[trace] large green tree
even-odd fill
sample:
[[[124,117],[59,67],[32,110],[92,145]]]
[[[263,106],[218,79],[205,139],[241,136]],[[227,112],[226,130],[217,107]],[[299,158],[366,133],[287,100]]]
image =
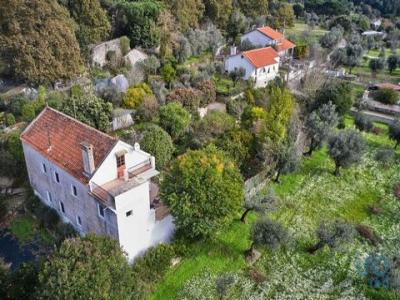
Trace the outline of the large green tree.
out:
[[[91,126],[103,131],[107,131],[109,128],[111,120],[111,115],[113,107],[111,103],[106,102],[102,99],[91,93],[84,95],[74,95],[64,102],[62,109],[63,112]]]
[[[191,117],[188,111],[179,103],[172,102],[166,105],[165,105],[160,108],[160,123],[161,127],[165,130],[171,135],[173,139],[177,139],[185,133],[188,128],[190,123]]]
[[[324,84],[317,92],[315,101],[312,106],[313,109],[321,107],[321,106],[330,102],[336,106],[336,112],[340,115],[338,116],[343,116],[350,111],[353,104],[352,89],[350,84],[346,82],[338,81],[331,81],[331,82]]]
[[[78,26],[76,33],[81,49],[86,53],[90,44],[95,44],[101,41],[106,38],[111,28],[110,23],[108,19],[107,13],[101,6],[99,0],[69,0],[68,4],[71,14]]]
[[[266,123],[266,133],[268,138],[274,143],[278,144],[283,141],[286,136],[288,124],[289,124],[294,108],[294,102],[293,97],[289,90],[285,88],[273,87],[271,90],[267,110],[267,114],[265,119]]]
[[[268,11],[268,5],[269,1],[267,0],[238,0],[237,2],[240,8],[246,16],[253,17],[261,16],[263,15],[267,15]]]
[[[232,2],[232,0],[204,0],[205,8],[205,15],[211,19],[219,28],[224,29],[226,28],[230,15],[233,9]]]
[[[239,212],[243,198],[243,179],[238,169],[235,165],[223,152],[216,149],[215,146],[211,145],[202,150],[190,150],[185,154],[179,157],[173,162],[170,170],[165,176],[161,186],[161,197],[171,210],[171,213],[174,217],[177,228],[183,231],[181,232],[191,238],[211,235],[216,230],[222,225],[230,221]]]
[[[202,0],[187,0],[183,1],[179,0],[164,0],[170,8],[171,11],[174,15],[178,22],[180,28],[182,32],[185,32],[191,28],[197,27],[199,22],[203,15],[205,9],[204,4]]]
[[[151,154],[155,156],[156,164],[157,168],[163,168],[170,160],[172,156],[174,150],[174,146],[171,138],[169,134],[157,125],[152,124],[152,125],[146,127],[143,133],[143,137],[140,142],[142,149]]]
[[[159,41],[159,35],[156,29],[156,22],[162,10],[162,6],[159,2],[151,0],[135,1],[128,1],[124,0],[122,1],[118,1],[115,7],[115,11],[114,20],[115,18],[114,35],[119,36],[126,35],[131,40],[131,46],[141,46],[145,48],[155,47]]]
[[[53,82],[58,79],[68,79],[79,73],[81,69],[80,49],[74,33],[74,26],[67,9],[58,4],[57,0],[38,0],[34,1],[24,0],[2,0],[0,4],[0,53],[6,60],[10,66],[12,75],[16,78],[35,83],[48,83]]]
[[[127,262],[126,258],[116,241],[106,237],[89,236],[82,238],[66,239],[57,251],[51,255],[49,259],[43,266],[39,273],[39,286],[37,290],[37,294],[38,299],[114,299],[135,299],[135,295],[134,288],[135,282],[132,269]]]
[[[364,146],[364,142],[361,136],[357,131],[353,130],[342,130],[336,135],[330,138],[328,144],[329,154],[335,164],[335,169],[334,174],[338,177],[340,174],[340,168],[348,168],[361,160]]]

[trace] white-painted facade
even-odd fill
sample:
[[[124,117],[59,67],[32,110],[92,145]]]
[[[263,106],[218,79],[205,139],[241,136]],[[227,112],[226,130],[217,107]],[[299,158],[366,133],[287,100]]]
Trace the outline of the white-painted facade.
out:
[[[244,80],[248,80],[250,79],[254,80],[256,88],[266,87],[270,81],[275,79],[279,72],[279,57],[276,58],[276,63],[271,65],[267,65],[259,68],[257,68],[252,64],[250,62],[245,56],[239,53],[239,54],[228,57],[225,60],[225,71],[229,73],[237,69],[243,68],[245,70],[245,74],[243,77]]]
[[[43,203],[55,209],[65,222],[69,223],[79,232],[83,235],[90,233],[101,235],[108,235],[118,240],[121,247],[127,253],[129,260],[133,260],[136,256],[141,254],[148,248],[162,242],[168,242],[174,231],[173,218],[167,214],[157,220],[157,213],[151,202],[151,178],[159,174],[155,167],[155,160],[153,156],[141,150],[138,144],[134,146],[118,141],[89,179],[87,185],[77,179],[60,166],[46,158],[43,154],[37,151],[27,143],[23,141],[23,148],[28,172],[31,185],[35,193]],[[118,170],[116,157],[124,154],[125,162],[125,170],[123,177]]]
[[[241,42],[242,44],[245,40],[249,40],[252,44],[258,48],[262,48],[268,46],[272,46],[276,44],[276,41],[268,37],[264,34],[257,30],[253,30],[241,36]]]

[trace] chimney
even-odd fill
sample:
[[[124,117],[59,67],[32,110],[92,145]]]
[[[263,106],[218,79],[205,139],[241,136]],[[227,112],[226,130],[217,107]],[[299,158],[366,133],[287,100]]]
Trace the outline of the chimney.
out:
[[[237,53],[237,47],[235,46],[231,46],[230,49],[230,55],[236,55]]]
[[[94,156],[93,149],[93,145],[90,144],[86,142],[82,142],[80,145],[81,147],[82,159],[83,163],[84,175],[88,177],[92,175],[95,170]]]

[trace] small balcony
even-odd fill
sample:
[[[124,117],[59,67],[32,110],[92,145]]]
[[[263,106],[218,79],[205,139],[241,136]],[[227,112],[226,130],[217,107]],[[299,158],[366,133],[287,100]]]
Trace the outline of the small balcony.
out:
[[[115,209],[115,197],[126,192],[135,187],[149,180],[160,173],[154,168],[150,158],[127,169],[124,173],[126,172],[126,176],[121,176],[113,180],[102,185],[101,186],[91,181],[92,190],[91,188],[91,194],[99,200],[99,202],[108,207]]]

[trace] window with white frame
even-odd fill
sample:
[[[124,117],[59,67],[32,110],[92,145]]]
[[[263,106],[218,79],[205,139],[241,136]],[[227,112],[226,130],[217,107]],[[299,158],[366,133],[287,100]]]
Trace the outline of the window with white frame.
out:
[[[71,185],[71,192],[74,197],[77,197],[77,189],[75,185]]]
[[[47,194],[47,198],[48,202],[52,202],[52,197],[50,192],[48,191],[45,193]]]
[[[105,216],[105,206],[104,206],[99,203],[97,204],[98,206],[98,215],[102,218],[106,217]]]

